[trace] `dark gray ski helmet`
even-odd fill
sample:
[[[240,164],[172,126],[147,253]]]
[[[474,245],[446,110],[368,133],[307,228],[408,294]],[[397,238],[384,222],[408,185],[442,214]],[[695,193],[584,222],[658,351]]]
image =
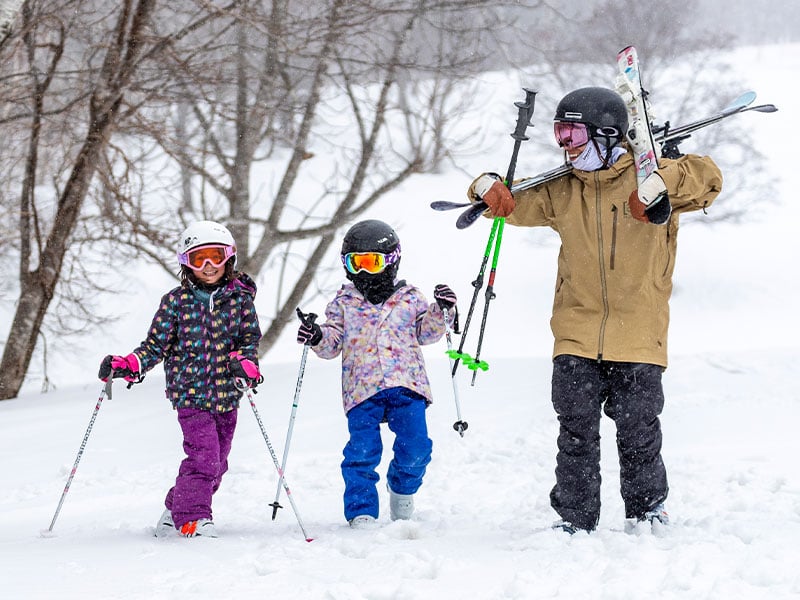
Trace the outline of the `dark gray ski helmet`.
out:
[[[399,247],[399,239],[395,231],[385,222],[378,220],[364,220],[353,225],[346,233],[341,248],[341,255],[353,252],[377,252],[389,254]]]
[[[622,98],[615,90],[599,87],[585,87],[573,91],[562,98],[556,109],[554,121],[573,122],[585,123],[588,127],[590,137],[602,141],[609,149],[624,140],[628,127],[628,114],[626,106]]]

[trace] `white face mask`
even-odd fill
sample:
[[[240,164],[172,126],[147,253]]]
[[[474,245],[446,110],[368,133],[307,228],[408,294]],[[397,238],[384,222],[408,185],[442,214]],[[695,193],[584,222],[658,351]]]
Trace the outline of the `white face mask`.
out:
[[[606,153],[606,148],[598,142],[594,142],[590,141],[578,157],[571,163],[574,169],[585,171],[594,171],[604,167],[604,157]],[[611,151],[611,156],[609,162],[609,166],[617,161],[619,157],[626,153],[625,149],[616,145]]]

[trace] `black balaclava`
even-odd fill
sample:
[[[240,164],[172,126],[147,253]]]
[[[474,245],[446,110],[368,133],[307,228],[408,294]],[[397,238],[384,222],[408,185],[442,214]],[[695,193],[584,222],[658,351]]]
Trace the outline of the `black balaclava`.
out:
[[[402,281],[395,282],[395,277],[400,263],[399,259],[394,263],[387,266],[385,270],[377,274],[370,274],[363,271],[356,274],[346,273],[347,278],[352,281],[357,290],[371,303],[376,305],[384,302],[400,287],[406,283]]]

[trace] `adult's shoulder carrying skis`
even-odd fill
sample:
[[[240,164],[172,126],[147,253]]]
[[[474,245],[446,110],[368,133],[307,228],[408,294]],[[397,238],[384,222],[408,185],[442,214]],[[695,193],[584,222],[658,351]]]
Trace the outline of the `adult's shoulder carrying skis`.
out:
[[[752,106],[757,94],[751,90],[743,93],[719,111],[708,116],[673,128],[666,121],[665,125],[653,127],[653,133],[654,141],[662,146],[661,157],[670,157],[673,150],[677,152],[677,146],[690,137],[692,133],[736,114],[752,111],[766,113],[771,113],[779,110],[772,104],[764,104]],[[467,208],[459,217],[457,223],[457,228],[462,229],[472,225],[488,207],[483,202],[469,203],[458,203],[446,201],[436,201],[431,203],[431,208],[438,211],[444,211],[462,208]],[[535,176],[515,182],[511,187],[512,193],[534,188],[568,174],[572,171],[572,165],[565,164]]]

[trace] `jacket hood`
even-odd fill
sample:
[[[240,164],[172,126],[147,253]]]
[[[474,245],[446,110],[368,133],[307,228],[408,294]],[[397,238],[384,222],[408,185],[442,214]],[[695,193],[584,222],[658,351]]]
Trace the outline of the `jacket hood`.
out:
[[[229,282],[226,289],[232,291],[237,289],[249,294],[251,298],[255,298],[257,287],[253,279],[247,274],[243,272],[239,272],[236,278]]]

